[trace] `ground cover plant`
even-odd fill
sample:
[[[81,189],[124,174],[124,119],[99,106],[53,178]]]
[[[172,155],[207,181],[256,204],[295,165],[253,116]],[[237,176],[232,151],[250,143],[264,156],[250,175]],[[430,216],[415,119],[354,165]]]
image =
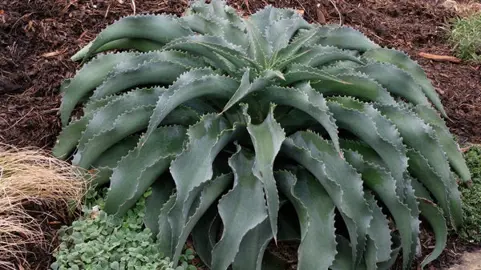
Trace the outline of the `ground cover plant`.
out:
[[[461,189],[463,201],[463,211],[465,215],[463,229],[460,233],[460,236],[467,241],[479,243],[481,242],[481,211],[479,207],[481,200],[480,196],[481,192],[481,148],[478,146],[473,146],[466,152],[465,157],[472,174],[472,185],[466,187],[462,187]]]
[[[29,264],[27,258],[33,250],[48,250],[50,240],[48,233],[43,227],[44,219],[63,218],[70,215],[79,206],[87,184],[83,179],[78,169],[65,162],[52,157],[37,149],[16,149],[12,147],[0,144],[0,269],[27,269],[37,267]],[[38,213],[45,212],[48,217],[43,216]]]
[[[481,63],[481,12],[479,12],[468,16],[455,19],[450,30],[449,35],[449,40],[454,47],[456,52],[457,56],[465,60]]]
[[[436,249],[422,262],[423,267],[440,254],[446,242],[447,223],[456,229],[463,223],[460,196],[452,168],[464,182],[470,179],[469,171],[456,143],[438,113],[447,117],[438,96],[421,68],[404,53],[378,46],[355,29],[333,25],[322,26],[309,24],[294,10],[267,7],[247,18],[242,18],[219,0],[208,4],[196,1],[182,18],[164,15],[146,15],[126,17],[108,27],[89,45],[72,58],[88,63],[62,86],[63,97],[60,112],[64,128],[54,149],[55,156],[66,158],[74,151],[73,163],[87,169],[96,168],[98,172],[95,183],[99,185],[111,183],[104,206],[107,213],[124,216],[150,186],[154,190],[147,200],[144,222],[159,241],[159,250],[177,263],[187,237],[192,233],[195,248],[202,260],[212,269],[263,269],[272,263],[264,253],[269,241],[300,240],[298,269],[346,269],[351,268],[388,269],[402,251],[403,268],[409,268],[418,248],[419,216],[424,216],[436,234]],[[83,117],[69,122],[73,109],[83,101]],[[130,52],[100,54],[109,49],[134,49]]]
[[[87,269],[91,270],[118,269],[146,269],[169,270],[196,270],[196,267],[187,263],[194,258],[192,250],[188,249],[181,257],[181,266],[173,267],[169,259],[159,255],[157,245],[152,239],[150,230],[144,228],[143,222],[145,199],[149,195],[148,191],[127,214],[121,218],[106,214],[103,210],[105,192],[98,192],[92,191],[88,196],[83,211],[83,217],[73,222],[71,226],[63,227],[60,233],[60,239],[61,243],[54,255],[56,260],[52,265],[50,269]]]

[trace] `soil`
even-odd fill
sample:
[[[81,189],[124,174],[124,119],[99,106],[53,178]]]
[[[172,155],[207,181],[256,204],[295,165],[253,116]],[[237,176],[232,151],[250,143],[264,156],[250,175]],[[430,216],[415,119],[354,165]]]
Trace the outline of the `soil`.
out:
[[[70,224],[80,216],[80,211],[78,208],[73,214],[71,211],[65,204],[48,205],[33,203],[30,205],[25,206],[29,215],[35,218],[38,222],[44,241],[42,244],[35,243],[31,243],[26,246],[25,250],[29,251],[26,255],[23,261],[19,262],[18,267],[20,269],[44,270],[49,269],[53,259],[52,255],[59,244],[59,235],[58,233],[62,226]]]
[[[130,2],[135,2],[135,13],[166,13],[182,14],[187,4],[188,0],[139,0],[135,1],[125,0],[0,0],[0,142],[20,146],[36,146],[49,149],[53,144],[60,129],[58,110],[60,100],[58,89],[63,79],[73,76],[78,66],[69,59],[71,55],[94,38],[96,34],[108,24],[123,16],[132,14],[134,9]],[[303,10],[307,21],[322,23],[342,23],[357,28],[381,45],[403,50],[420,63],[438,92],[450,118],[448,125],[461,143],[481,143],[481,100],[481,66],[468,63],[437,62],[420,57],[419,52],[446,55],[454,55],[446,40],[447,23],[456,16],[454,12],[443,7],[440,0],[234,0],[229,0],[229,4],[248,15],[268,4],[280,7],[289,7]],[[441,268],[456,262],[460,251],[468,247],[458,239],[451,239],[449,248],[434,265]],[[432,239],[426,232],[422,244],[429,247]]]
[[[455,265],[448,269],[451,270],[459,270],[470,269],[477,270],[481,269],[481,251],[476,251],[478,252],[467,253],[462,256],[462,260],[460,263]]]

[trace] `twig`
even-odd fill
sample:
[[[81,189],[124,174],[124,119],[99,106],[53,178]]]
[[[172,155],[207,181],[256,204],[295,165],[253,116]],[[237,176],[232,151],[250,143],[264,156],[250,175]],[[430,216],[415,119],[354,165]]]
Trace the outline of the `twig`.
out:
[[[11,27],[11,29],[9,33],[10,34],[11,34],[17,24],[18,23],[22,20],[29,17],[30,16],[36,13],[37,12],[32,12],[27,14],[26,14],[22,16],[17,20],[15,22]]]
[[[428,59],[437,61],[441,61],[457,63],[461,63],[461,59],[457,58],[453,56],[439,55],[420,52],[418,55],[421,57]]]
[[[9,130],[13,128],[24,119],[25,119],[28,114],[30,114],[30,112],[32,112],[34,108],[32,108],[32,109],[19,119],[11,126],[8,128],[4,130],[4,132]]]
[[[41,55],[41,56],[45,58],[49,58],[57,56],[62,54],[66,52],[68,50],[66,49],[62,50],[58,50],[50,52],[45,53]]]
[[[339,18],[339,25],[342,25],[342,17],[341,13],[338,8],[336,4],[333,0],[329,0],[329,2],[333,5],[335,9],[338,14]]]
[[[136,7],[135,0],[131,0],[131,4],[133,11],[133,15],[136,15]]]
[[[244,2],[246,6],[247,10],[249,14],[249,15],[253,13],[251,12],[248,0],[244,0]]]
[[[108,5],[105,13],[104,18],[107,18],[110,8],[111,4],[110,2],[109,5]]]

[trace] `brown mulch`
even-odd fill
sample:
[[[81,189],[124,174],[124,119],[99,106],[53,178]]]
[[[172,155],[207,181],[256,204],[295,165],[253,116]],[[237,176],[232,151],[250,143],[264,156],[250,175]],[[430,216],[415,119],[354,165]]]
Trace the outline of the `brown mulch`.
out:
[[[76,0],[72,1],[58,0],[0,0],[0,142],[11,144],[17,146],[34,146],[51,148],[60,130],[60,125],[57,113],[60,102],[58,89],[63,79],[70,77],[76,72],[77,64],[72,62],[69,58],[84,45],[94,38],[96,34],[106,26],[119,18],[134,13],[129,0],[122,4],[115,0],[104,1]],[[188,1],[153,1],[136,1],[136,13],[150,12],[159,13],[165,12],[180,14]]]
[[[58,233],[62,226],[70,224],[80,216],[80,210],[78,210],[73,213],[64,204],[52,205],[48,206],[39,204],[32,204],[25,206],[25,208],[29,215],[37,220],[41,231],[44,243],[43,244],[35,243],[30,243],[25,246],[25,250],[29,252],[21,259],[17,258],[16,264],[19,269],[31,269],[40,270],[49,269],[53,259],[52,255],[59,244]]]
[[[100,30],[120,17],[134,13],[129,0],[96,0],[0,0],[0,142],[21,146],[34,146],[50,148],[61,128],[57,114],[60,103],[58,89],[62,80],[73,75],[78,65],[69,60],[70,56],[93,38]],[[481,106],[476,104],[481,104],[481,71],[479,66],[464,63],[458,64],[428,60],[418,56],[420,52],[445,55],[453,54],[445,39],[445,32],[448,21],[456,15],[440,5],[441,0],[240,0],[229,0],[230,4],[248,15],[268,4],[280,7],[290,7],[305,11],[304,15],[310,22],[329,23],[338,23],[340,18],[344,24],[350,25],[362,31],[379,44],[404,50],[420,63],[438,91],[448,114],[452,121],[447,122],[453,133],[457,135],[461,143],[469,142],[481,144]],[[159,13],[164,12],[179,14],[183,12],[188,0],[136,0],[136,13]],[[440,267],[455,262],[459,252],[467,247],[458,240],[453,239],[448,250],[443,255],[436,265]],[[432,238],[426,233],[422,243],[428,247]]]

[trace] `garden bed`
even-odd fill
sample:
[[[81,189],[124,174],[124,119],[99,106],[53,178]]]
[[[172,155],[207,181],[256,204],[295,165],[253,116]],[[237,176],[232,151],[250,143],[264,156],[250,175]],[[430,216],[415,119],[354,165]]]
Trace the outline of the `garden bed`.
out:
[[[73,75],[78,66],[69,59],[74,52],[93,39],[100,30],[120,17],[134,13],[134,8],[128,0],[123,1],[77,0],[72,1],[48,0],[0,0],[0,118],[0,142],[21,146],[37,146],[50,149],[60,130],[59,118],[57,114],[60,103],[58,89],[62,80]],[[233,0],[228,2],[247,15],[269,4],[281,7],[291,7],[303,11],[306,19],[312,22],[327,23],[341,22],[359,29],[377,43],[405,51],[422,65],[439,94],[450,118],[448,125],[461,143],[481,143],[481,107],[475,105],[481,103],[481,71],[479,65],[467,63],[436,62],[419,56],[420,52],[441,55],[453,55],[446,39],[447,22],[456,16],[454,11],[443,7],[439,1],[429,0],[334,0],[282,0],[278,1],[264,0]],[[182,14],[188,1],[172,1],[144,0],[136,1],[135,12],[166,13]],[[446,266],[456,262],[459,254],[470,247],[455,239],[451,239],[447,249],[435,265]],[[422,238],[426,253],[433,240],[426,232]],[[58,226],[50,228],[54,232]]]

